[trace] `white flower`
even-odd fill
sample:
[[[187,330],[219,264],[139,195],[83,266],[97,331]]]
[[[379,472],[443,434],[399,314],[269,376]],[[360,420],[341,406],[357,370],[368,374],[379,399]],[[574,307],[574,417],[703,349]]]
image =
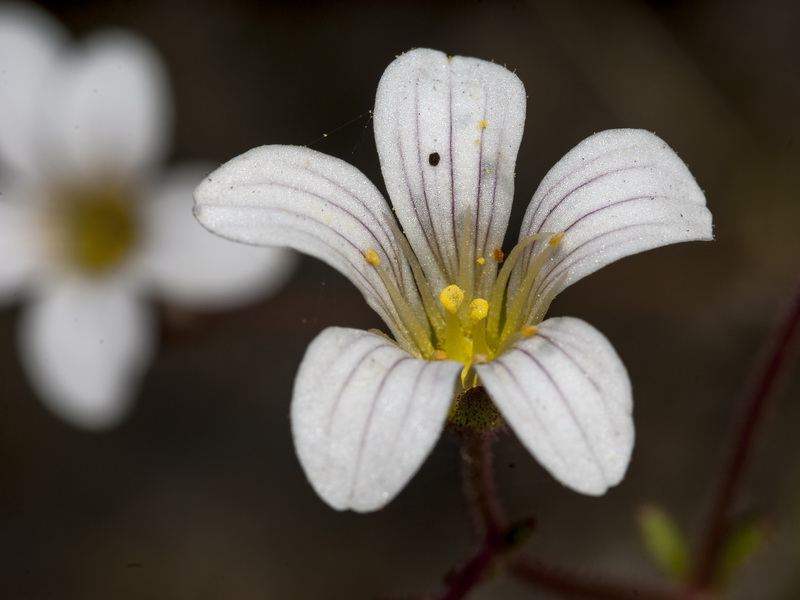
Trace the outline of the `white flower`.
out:
[[[518,244],[504,259],[501,249],[512,201],[515,162],[525,117],[525,90],[516,75],[493,63],[420,49],[403,54],[388,67],[379,84],[374,113],[375,135],[386,186],[404,237],[380,192],[361,172],[340,160],[303,147],[265,146],[245,153],[216,170],[195,190],[195,215],[210,231],[249,244],[288,246],[324,260],[350,278],[389,328],[395,340],[376,333],[342,328],[325,329],[309,347],[296,379],[291,415],[295,445],[306,474],[319,495],[336,509],[375,510],[390,501],[414,474],[439,438],[455,396],[474,386],[483,385],[513,431],[539,462],[564,484],[584,494],[601,494],[622,480],[634,441],[629,376],[606,338],[587,323],[571,317],[542,319],[553,297],[573,282],[622,257],[674,242],[711,239],[711,219],[702,193],[681,159],[658,137],[642,130],[610,130],[592,136],[573,149],[548,173],[528,206]]]
[[[1,4],[0,15],[0,304],[21,296],[27,301],[19,326],[21,360],[35,389],[54,412],[76,425],[88,428],[111,427],[125,417],[135,393],[136,383],[154,353],[156,328],[152,309],[139,298],[150,291],[168,302],[194,308],[220,308],[251,300],[273,290],[283,282],[293,261],[289,250],[234,248],[200,227],[191,215],[191,190],[209,169],[202,165],[188,165],[157,178],[156,167],[168,149],[171,127],[167,79],[159,58],[144,41],[120,31],[99,32],[78,45],[71,44],[61,27],[32,5]]]

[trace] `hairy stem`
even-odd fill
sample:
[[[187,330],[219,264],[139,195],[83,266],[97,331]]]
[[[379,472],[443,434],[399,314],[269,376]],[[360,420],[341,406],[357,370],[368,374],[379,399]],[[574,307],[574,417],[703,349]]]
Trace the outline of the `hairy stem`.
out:
[[[492,537],[500,535],[507,527],[507,520],[498,496],[495,482],[492,461],[492,445],[494,436],[486,434],[466,432],[462,436],[461,456],[462,460],[462,474],[464,485],[464,492],[469,510],[473,519],[476,533],[483,537]]]

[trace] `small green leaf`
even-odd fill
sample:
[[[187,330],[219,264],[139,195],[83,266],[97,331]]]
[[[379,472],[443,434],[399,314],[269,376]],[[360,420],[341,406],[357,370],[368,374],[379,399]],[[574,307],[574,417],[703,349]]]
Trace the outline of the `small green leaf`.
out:
[[[668,574],[678,579],[684,578],[687,573],[689,558],[688,545],[684,536],[671,516],[659,506],[649,504],[644,506],[638,511],[636,519],[642,539],[651,556],[660,567]]]
[[[763,548],[768,537],[768,528],[763,521],[748,521],[740,524],[730,533],[719,563],[716,580],[721,586],[725,586],[738,571],[742,565]]]

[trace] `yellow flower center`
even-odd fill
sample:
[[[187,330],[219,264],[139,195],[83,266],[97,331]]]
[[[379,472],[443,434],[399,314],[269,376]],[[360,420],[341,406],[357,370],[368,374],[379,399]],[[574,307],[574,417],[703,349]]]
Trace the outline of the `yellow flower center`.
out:
[[[537,295],[538,277],[545,260],[558,248],[565,232],[533,234],[521,240],[507,256],[498,248],[493,251],[494,263],[470,257],[471,244],[468,235],[463,236],[460,251],[459,284],[450,284],[440,291],[437,303],[424,276],[418,260],[404,238],[400,241],[415,277],[427,318],[427,322],[420,322],[394,282],[380,265],[380,256],[370,247],[364,251],[364,259],[375,268],[386,286],[402,322],[404,337],[397,342],[416,356],[430,360],[456,360],[464,365],[461,376],[463,388],[468,390],[480,384],[473,366],[489,361],[502,354],[519,340],[536,334],[538,330],[536,326],[542,319],[560,285],[556,284],[546,296]],[[511,271],[522,255],[524,249],[539,240],[548,240],[529,261],[526,272],[518,279],[514,289],[509,289]],[[481,289],[490,292],[487,298],[473,296],[477,281],[483,281],[480,276],[489,277],[491,285],[480,285]],[[469,229],[469,216],[464,227],[466,235]],[[487,269],[476,277],[475,269]]]
[[[115,186],[110,186],[92,189],[74,189],[56,196],[56,220],[54,224],[60,257],[72,267],[92,276],[106,273],[127,258],[138,239],[138,228],[131,199],[125,191]]]
[[[466,235],[462,238],[460,285],[450,284],[440,292],[437,303],[423,274],[418,260],[405,239],[396,231],[401,245],[411,266],[427,317],[427,322],[420,322],[392,279],[382,267],[380,256],[372,247],[364,250],[364,259],[375,268],[386,286],[402,323],[400,345],[416,356],[430,360],[454,360],[462,363],[461,382],[466,391],[480,384],[473,365],[484,363],[502,354],[519,340],[537,334],[537,328],[560,286],[558,281],[544,297],[534,292],[539,283],[538,276],[545,261],[561,242],[564,233],[536,233],[521,240],[507,256],[498,248],[493,251],[494,265],[485,260],[469,258],[470,244]],[[514,290],[509,289],[510,272],[521,256],[524,249],[539,240],[548,240],[529,262],[527,268]],[[484,274],[494,282],[482,288],[491,291],[489,298],[471,297],[475,279],[475,268],[492,269]],[[467,217],[464,229],[468,231],[469,221]]]

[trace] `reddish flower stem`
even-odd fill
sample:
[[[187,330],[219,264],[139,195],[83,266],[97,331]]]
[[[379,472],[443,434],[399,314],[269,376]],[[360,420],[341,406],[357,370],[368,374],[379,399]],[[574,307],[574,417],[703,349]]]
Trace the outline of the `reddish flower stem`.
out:
[[[440,596],[440,600],[462,600],[478,585],[489,570],[497,558],[508,549],[502,537],[487,537],[479,550],[463,565],[452,574],[448,579],[446,591]]]
[[[690,580],[690,586],[697,590],[707,589],[713,585],[726,534],[729,532],[731,509],[740,489],[745,472],[752,455],[758,432],[771,402],[776,396],[773,392],[789,361],[800,323],[800,283],[795,288],[788,308],[767,348],[767,352],[743,405],[740,419],[732,435],[729,450],[713,500]]]
[[[447,581],[447,588],[439,600],[462,600],[478,585],[497,557],[507,550],[509,545],[505,533],[508,527],[506,517],[497,493],[492,464],[492,451],[493,435],[468,429],[460,432],[462,472],[465,499],[472,518],[475,533],[479,540],[479,546],[471,558],[451,574]]]
[[[464,485],[464,492],[469,510],[471,514],[477,536],[494,537],[499,535],[507,529],[508,523],[497,492],[492,461],[492,446],[495,436],[479,433],[463,433],[461,437],[462,476]]]
[[[673,591],[645,586],[632,582],[616,581],[608,577],[592,576],[585,573],[577,573],[561,566],[546,563],[537,558],[519,556],[512,559],[508,565],[508,571],[520,580],[531,584],[539,588],[548,590],[562,597],[598,600],[698,600],[701,596],[693,592],[681,591]]]

